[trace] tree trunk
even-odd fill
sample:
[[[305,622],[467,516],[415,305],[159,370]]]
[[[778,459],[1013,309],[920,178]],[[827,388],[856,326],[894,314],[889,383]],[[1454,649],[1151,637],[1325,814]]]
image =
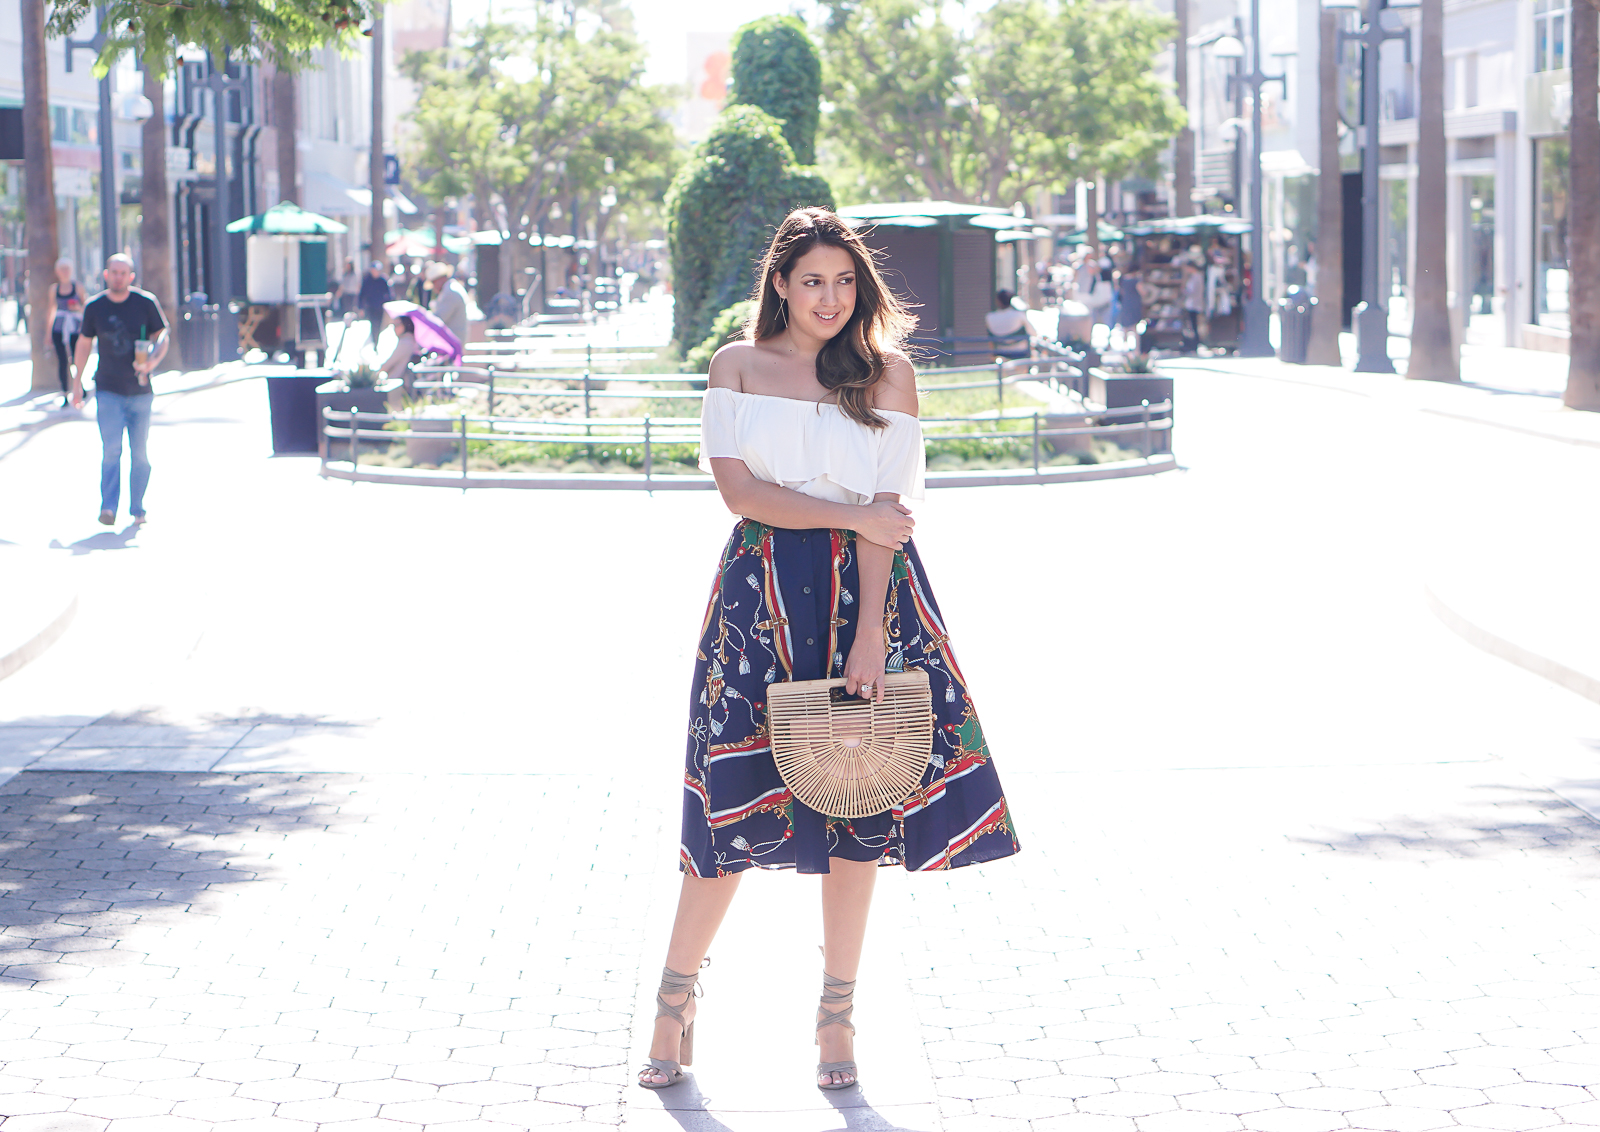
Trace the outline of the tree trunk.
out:
[[[1192,192],[1194,185],[1194,131],[1186,124],[1176,137],[1174,159],[1174,215],[1182,217],[1192,215],[1194,211]],[[1177,101],[1188,111],[1188,65],[1187,42],[1189,35],[1189,8],[1191,0],[1175,0],[1175,12],[1177,24],[1174,48],[1174,66]]]
[[[1446,144],[1444,116],[1443,0],[1421,0],[1421,23],[1418,77],[1420,95],[1417,152],[1418,174],[1418,200],[1433,205],[1418,209],[1410,360],[1406,370],[1408,378],[1444,381],[1460,381],[1459,358],[1448,304],[1446,178]]]
[[[386,224],[383,205],[386,198],[384,170],[383,110],[385,21],[380,7],[373,23],[371,42],[371,142],[369,156],[370,215],[371,233],[370,260],[387,263],[385,234]]]
[[[21,0],[22,58],[24,85],[25,220],[28,250],[28,298],[30,305],[29,327],[32,362],[32,391],[44,392],[59,388],[57,361],[50,337],[54,313],[54,265],[59,255],[56,203],[53,182],[53,156],[49,115],[44,0]]]
[[[1101,248],[1098,234],[1099,220],[1099,213],[1097,197],[1098,172],[1087,179],[1086,203],[1085,242],[1092,252],[1097,268]]]
[[[151,116],[142,124],[142,150],[139,285],[154,295],[170,322],[176,314],[176,301],[170,219],[171,202],[166,175],[166,129],[163,80],[147,69],[144,73],[143,93],[152,106]]]
[[[1569,375],[1563,402],[1571,408],[1600,412],[1600,202],[1593,187],[1600,182],[1600,110],[1597,106],[1597,90],[1600,86],[1600,0],[1575,0],[1571,14],[1573,103],[1570,124],[1569,207],[1569,308],[1570,312]]]
[[[276,131],[276,152],[279,181],[279,200],[300,204],[297,138],[298,114],[298,78],[294,73],[280,70],[274,73],[272,84],[272,116]]]
[[[1338,366],[1342,364],[1338,341],[1343,319],[1343,231],[1342,178],[1339,150],[1338,123],[1337,13],[1324,9],[1320,17],[1319,100],[1319,158],[1315,296],[1318,301],[1314,308],[1306,360],[1308,364]]]

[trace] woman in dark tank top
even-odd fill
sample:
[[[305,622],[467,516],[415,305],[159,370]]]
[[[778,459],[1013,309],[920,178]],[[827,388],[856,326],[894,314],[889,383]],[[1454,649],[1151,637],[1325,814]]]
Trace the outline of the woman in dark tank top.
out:
[[[79,335],[85,303],[83,291],[74,277],[72,260],[63,256],[55,265],[56,282],[54,286],[55,309],[53,315],[51,337],[58,361],[58,377],[63,395],[62,409],[69,406],[70,363]]]

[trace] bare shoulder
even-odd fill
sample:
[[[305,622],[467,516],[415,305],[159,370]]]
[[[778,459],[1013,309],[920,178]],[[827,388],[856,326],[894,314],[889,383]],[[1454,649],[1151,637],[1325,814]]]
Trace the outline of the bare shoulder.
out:
[[[910,360],[904,354],[894,353],[887,358],[885,371],[874,391],[874,403],[876,408],[917,416],[919,408],[917,398],[915,370]]]
[[[742,392],[742,377],[755,352],[755,345],[747,341],[737,341],[723,346],[715,353],[708,368],[708,387],[728,388]]]

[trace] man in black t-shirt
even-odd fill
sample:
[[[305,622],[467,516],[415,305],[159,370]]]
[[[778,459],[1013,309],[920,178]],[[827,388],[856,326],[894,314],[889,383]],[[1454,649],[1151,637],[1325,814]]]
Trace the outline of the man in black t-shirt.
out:
[[[95,375],[97,417],[103,445],[100,523],[114,524],[120,497],[122,433],[128,433],[130,450],[130,513],[136,524],[145,521],[144,495],[150,474],[147,446],[153,403],[150,376],[166,352],[169,340],[166,321],[153,295],[132,287],[134,268],[130,256],[119,253],[108,258],[103,275],[108,288],[85,306],[76,353],[71,395],[73,406],[82,405],[82,380],[92,346],[98,342],[98,364]]]

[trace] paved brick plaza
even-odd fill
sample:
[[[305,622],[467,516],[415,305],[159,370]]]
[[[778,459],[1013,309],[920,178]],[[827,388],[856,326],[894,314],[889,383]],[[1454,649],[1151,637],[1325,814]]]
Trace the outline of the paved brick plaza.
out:
[[[1030,857],[945,878],[884,876],[909,892],[916,929],[897,950],[913,995],[944,1129],[1326,1132],[1347,1127],[1409,1132],[1457,1126],[1520,1131],[1566,1123],[1600,1125],[1600,996],[1592,889],[1600,827],[1501,761],[1411,767],[1014,775]],[[590,776],[389,776],[24,772],[4,787],[4,1096],[5,1130],[508,1128],[622,1123],[649,872],[629,865],[671,841],[658,813]],[[719,982],[712,967],[703,1024],[750,1033],[763,1025],[758,993]],[[863,988],[862,1027],[875,1025],[872,988]]]

